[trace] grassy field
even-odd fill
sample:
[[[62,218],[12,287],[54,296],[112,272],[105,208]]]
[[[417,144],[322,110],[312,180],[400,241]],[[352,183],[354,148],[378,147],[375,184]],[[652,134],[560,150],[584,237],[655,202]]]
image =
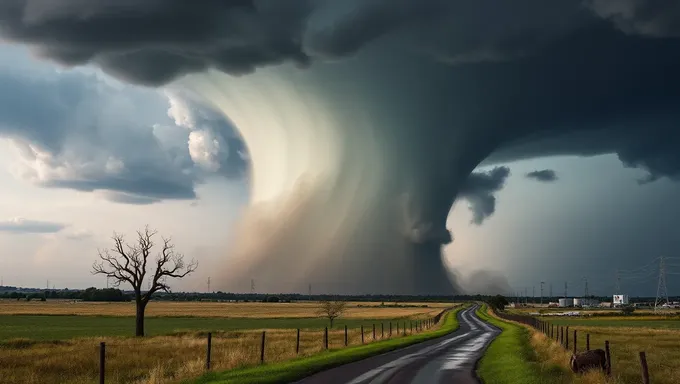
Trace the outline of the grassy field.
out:
[[[680,331],[667,329],[657,329],[642,326],[630,327],[617,326],[611,327],[579,324],[570,326],[570,335],[573,329],[578,330],[580,350],[585,347],[585,335],[590,334],[591,348],[604,348],[605,340],[609,340],[610,344],[612,360],[612,383],[623,384],[640,383],[639,351],[646,351],[651,381],[658,384],[673,384],[680,383]]]
[[[90,316],[54,315],[4,315],[0,316],[0,355],[0,381],[4,384],[62,383],[92,383],[98,374],[98,346],[100,341],[107,341],[107,383],[172,383],[184,378],[196,377],[204,371],[206,347],[206,330],[213,331],[212,351],[213,369],[224,370],[258,365],[260,353],[261,332],[247,329],[267,327],[265,357],[266,362],[282,362],[298,357],[310,356],[323,351],[323,328],[327,323],[321,319],[307,317],[315,314],[315,306],[305,302],[304,312],[292,307],[296,304],[281,305],[273,303],[248,303],[259,313],[266,313],[263,319],[243,318],[150,317],[146,322],[150,333],[170,333],[174,335],[140,338],[107,336],[102,335],[132,335],[134,322],[132,318],[116,316]],[[381,337],[380,323],[385,323],[385,338],[389,337],[388,321],[399,317],[401,333],[406,318],[424,318],[440,312],[445,304],[424,308],[360,308],[353,304],[348,312],[351,317],[338,319],[336,328],[329,332],[329,347],[342,348],[344,343],[344,330],[337,328],[349,324],[349,344],[361,344],[360,324],[365,326],[365,343],[373,343],[372,324],[377,324],[377,342]],[[296,330],[280,328],[306,328],[301,332],[300,355],[295,354]],[[356,313],[365,313],[376,319],[361,319],[356,317]],[[392,339],[403,339],[404,335],[397,335],[394,326]],[[185,303],[167,303],[180,308]],[[203,312],[192,302],[197,313]],[[55,308],[55,303],[48,303],[50,308]],[[96,307],[111,308],[103,304]],[[158,303],[151,303],[149,309]]]
[[[276,318],[295,318],[316,317],[317,302],[275,303],[181,302],[150,302],[146,312],[147,317],[191,317],[214,318],[255,318],[259,319]],[[33,301],[0,300],[0,315],[44,315],[105,316],[130,317],[135,315],[135,308],[134,303],[117,303],[75,302],[63,300]],[[375,302],[350,302],[346,312],[343,317],[360,319],[373,318],[391,318],[421,316],[434,316],[451,303],[404,303],[402,307],[389,307],[395,303],[386,302],[384,307]]]
[[[6,341],[19,338],[23,339],[49,341],[62,340],[75,338],[110,337],[122,337],[134,334],[134,318],[123,317],[68,316],[7,315],[0,317],[0,346]],[[147,336],[178,335],[203,331],[225,331],[267,329],[321,329],[328,326],[328,320],[320,318],[282,318],[260,319],[236,318],[191,318],[153,317],[145,320],[145,325]],[[394,325],[398,322],[403,326],[406,317],[373,319],[341,318],[334,322],[333,329],[342,329],[345,325],[351,328],[358,328],[362,325],[368,326],[384,324],[386,328],[391,321]]]
[[[563,325],[587,327],[615,327],[638,328],[669,329],[675,329],[680,330],[680,320],[672,320],[656,318],[632,318],[628,317],[600,318],[575,318],[564,317],[560,318],[542,318],[545,320],[557,325]]]
[[[284,362],[228,371],[224,372],[207,374],[197,380],[195,384],[268,384],[293,382],[314,373],[337,366],[430,339],[442,336],[458,328],[456,313],[462,308],[460,307],[448,313],[441,321],[428,331],[420,333],[384,341],[380,341],[370,344],[330,351],[303,358],[299,358]]]
[[[572,376],[556,383],[565,382],[596,384],[604,383],[615,384],[636,384],[640,382],[639,351],[646,351],[651,381],[658,384],[674,384],[680,382],[680,374],[678,370],[680,358],[680,332],[676,324],[665,324],[676,320],[661,319],[657,316],[642,316],[636,317],[554,318],[544,318],[555,325],[570,325],[570,345],[573,346],[573,329],[577,330],[579,351],[585,350],[585,335],[590,334],[591,349],[604,347],[605,340],[610,341],[612,364],[612,377],[607,381],[603,375],[594,373],[584,376]],[[540,333],[515,324],[530,333],[530,342],[538,364],[566,368],[572,351],[567,351],[559,344]],[[666,325],[668,329],[661,329]]]

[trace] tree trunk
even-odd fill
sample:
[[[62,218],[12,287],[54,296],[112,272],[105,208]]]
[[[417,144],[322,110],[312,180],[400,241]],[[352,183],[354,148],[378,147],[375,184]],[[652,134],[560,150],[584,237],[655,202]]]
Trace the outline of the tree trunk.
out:
[[[144,324],[145,308],[146,304],[141,300],[136,300],[136,327],[135,336],[140,337],[144,337]]]

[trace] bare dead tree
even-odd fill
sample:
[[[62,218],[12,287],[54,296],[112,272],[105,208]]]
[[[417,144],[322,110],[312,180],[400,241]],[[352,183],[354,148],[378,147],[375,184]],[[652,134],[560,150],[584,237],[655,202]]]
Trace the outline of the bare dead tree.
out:
[[[332,328],[334,320],[345,312],[347,304],[345,301],[338,301],[324,300],[320,302],[320,306],[317,313],[322,316],[328,318],[330,323],[330,327]]]
[[[158,232],[146,226],[144,230],[137,232],[137,241],[133,244],[125,243],[123,235],[115,233],[112,237],[114,248],[98,250],[99,260],[95,261],[92,268],[92,273],[104,275],[111,280],[114,287],[118,287],[122,283],[130,284],[134,292],[136,307],[136,336],[144,336],[144,316],[146,307],[153,294],[159,291],[170,292],[170,288],[166,281],[167,278],[182,278],[197,270],[198,263],[193,259],[187,264],[184,260],[184,255],[175,251],[175,247],[170,238],[162,238],[162,245],[154,260],[150,260],[155,237]],[[147,291],[143,292],[143,285],[146,277],[150,278]]]

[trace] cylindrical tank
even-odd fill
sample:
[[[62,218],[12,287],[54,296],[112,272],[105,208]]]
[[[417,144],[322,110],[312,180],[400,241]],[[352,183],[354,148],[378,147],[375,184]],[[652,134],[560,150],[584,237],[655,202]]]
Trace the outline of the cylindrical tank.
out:
[[[579,307],[585,304],[583,299],[579,298],[574,298],[573,300],[573,304],[575,307]]]
[[[559,301],[559,306],[562,307],[570,307],[574,305],[574,299],[568,298],[560,298]]]

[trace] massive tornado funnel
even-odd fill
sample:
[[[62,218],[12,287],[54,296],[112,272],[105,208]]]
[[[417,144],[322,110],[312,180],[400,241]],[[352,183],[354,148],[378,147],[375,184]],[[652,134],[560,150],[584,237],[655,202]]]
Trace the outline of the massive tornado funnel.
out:
[[[224,113],[241,133],[248,147],[252,165],[252,204],[236,236],[232,262],[225,265],[225,282],[239,282],[244,288],[254,277],[262,289],[269,291],[305,291],[311,282],[319,292],[451,294],[459,290],[452,275],[444,268],[440,253],[441,245],[451,241],[451,235],[444,225],[458,187],[485,154],[480,152],[480,145],[489,153],[494,145],[486,133],[463,128],[452,130],[443,139],[438,125],[456,125],[455,113],[447,103],[423,103],[441,79],[428,81],[417,76],[423,69],[418,62],[398,67],[390,66],[392,58],[383,53],[379,55],[360,55],[352,62],[330,63],[303,70],[286,66],[261,70],[249,76],[235,78],[216,72],[191,76],[179,83]],[[435,64],[431,69],[445,71],[444,67]]]
[[[183,0],[61,0],[58,7],[43,1],[9,0],[0,2],[0,38],[28,45],[39,55],[69,66],[92,63],[120,80],[153,87],[171,84],[222,113],[240,132],[248,148],[251,164],[251,203],[224,258],[219,290],[248,290],[252,278],[263,291],[306,292],[311,284],[315,293],[387,293],[448,294],[460,291],[460,284],[442,262],[441,246],[453,240],[445,222],[455,198],[463,197],[481,206],[478,224],[495,209],[494,195],[510,173],[503,167],[475,178],[469,176],[477,166],[545,155],[617,153],[624,165],[648,170],[647,182],[680,175],[678,120],[680,96],[680,55],[677,7],[671,2],[612,0],[517,1],[401,0],[260,0],[187,2]],[[481,272],[476,279],[491,279]]]

